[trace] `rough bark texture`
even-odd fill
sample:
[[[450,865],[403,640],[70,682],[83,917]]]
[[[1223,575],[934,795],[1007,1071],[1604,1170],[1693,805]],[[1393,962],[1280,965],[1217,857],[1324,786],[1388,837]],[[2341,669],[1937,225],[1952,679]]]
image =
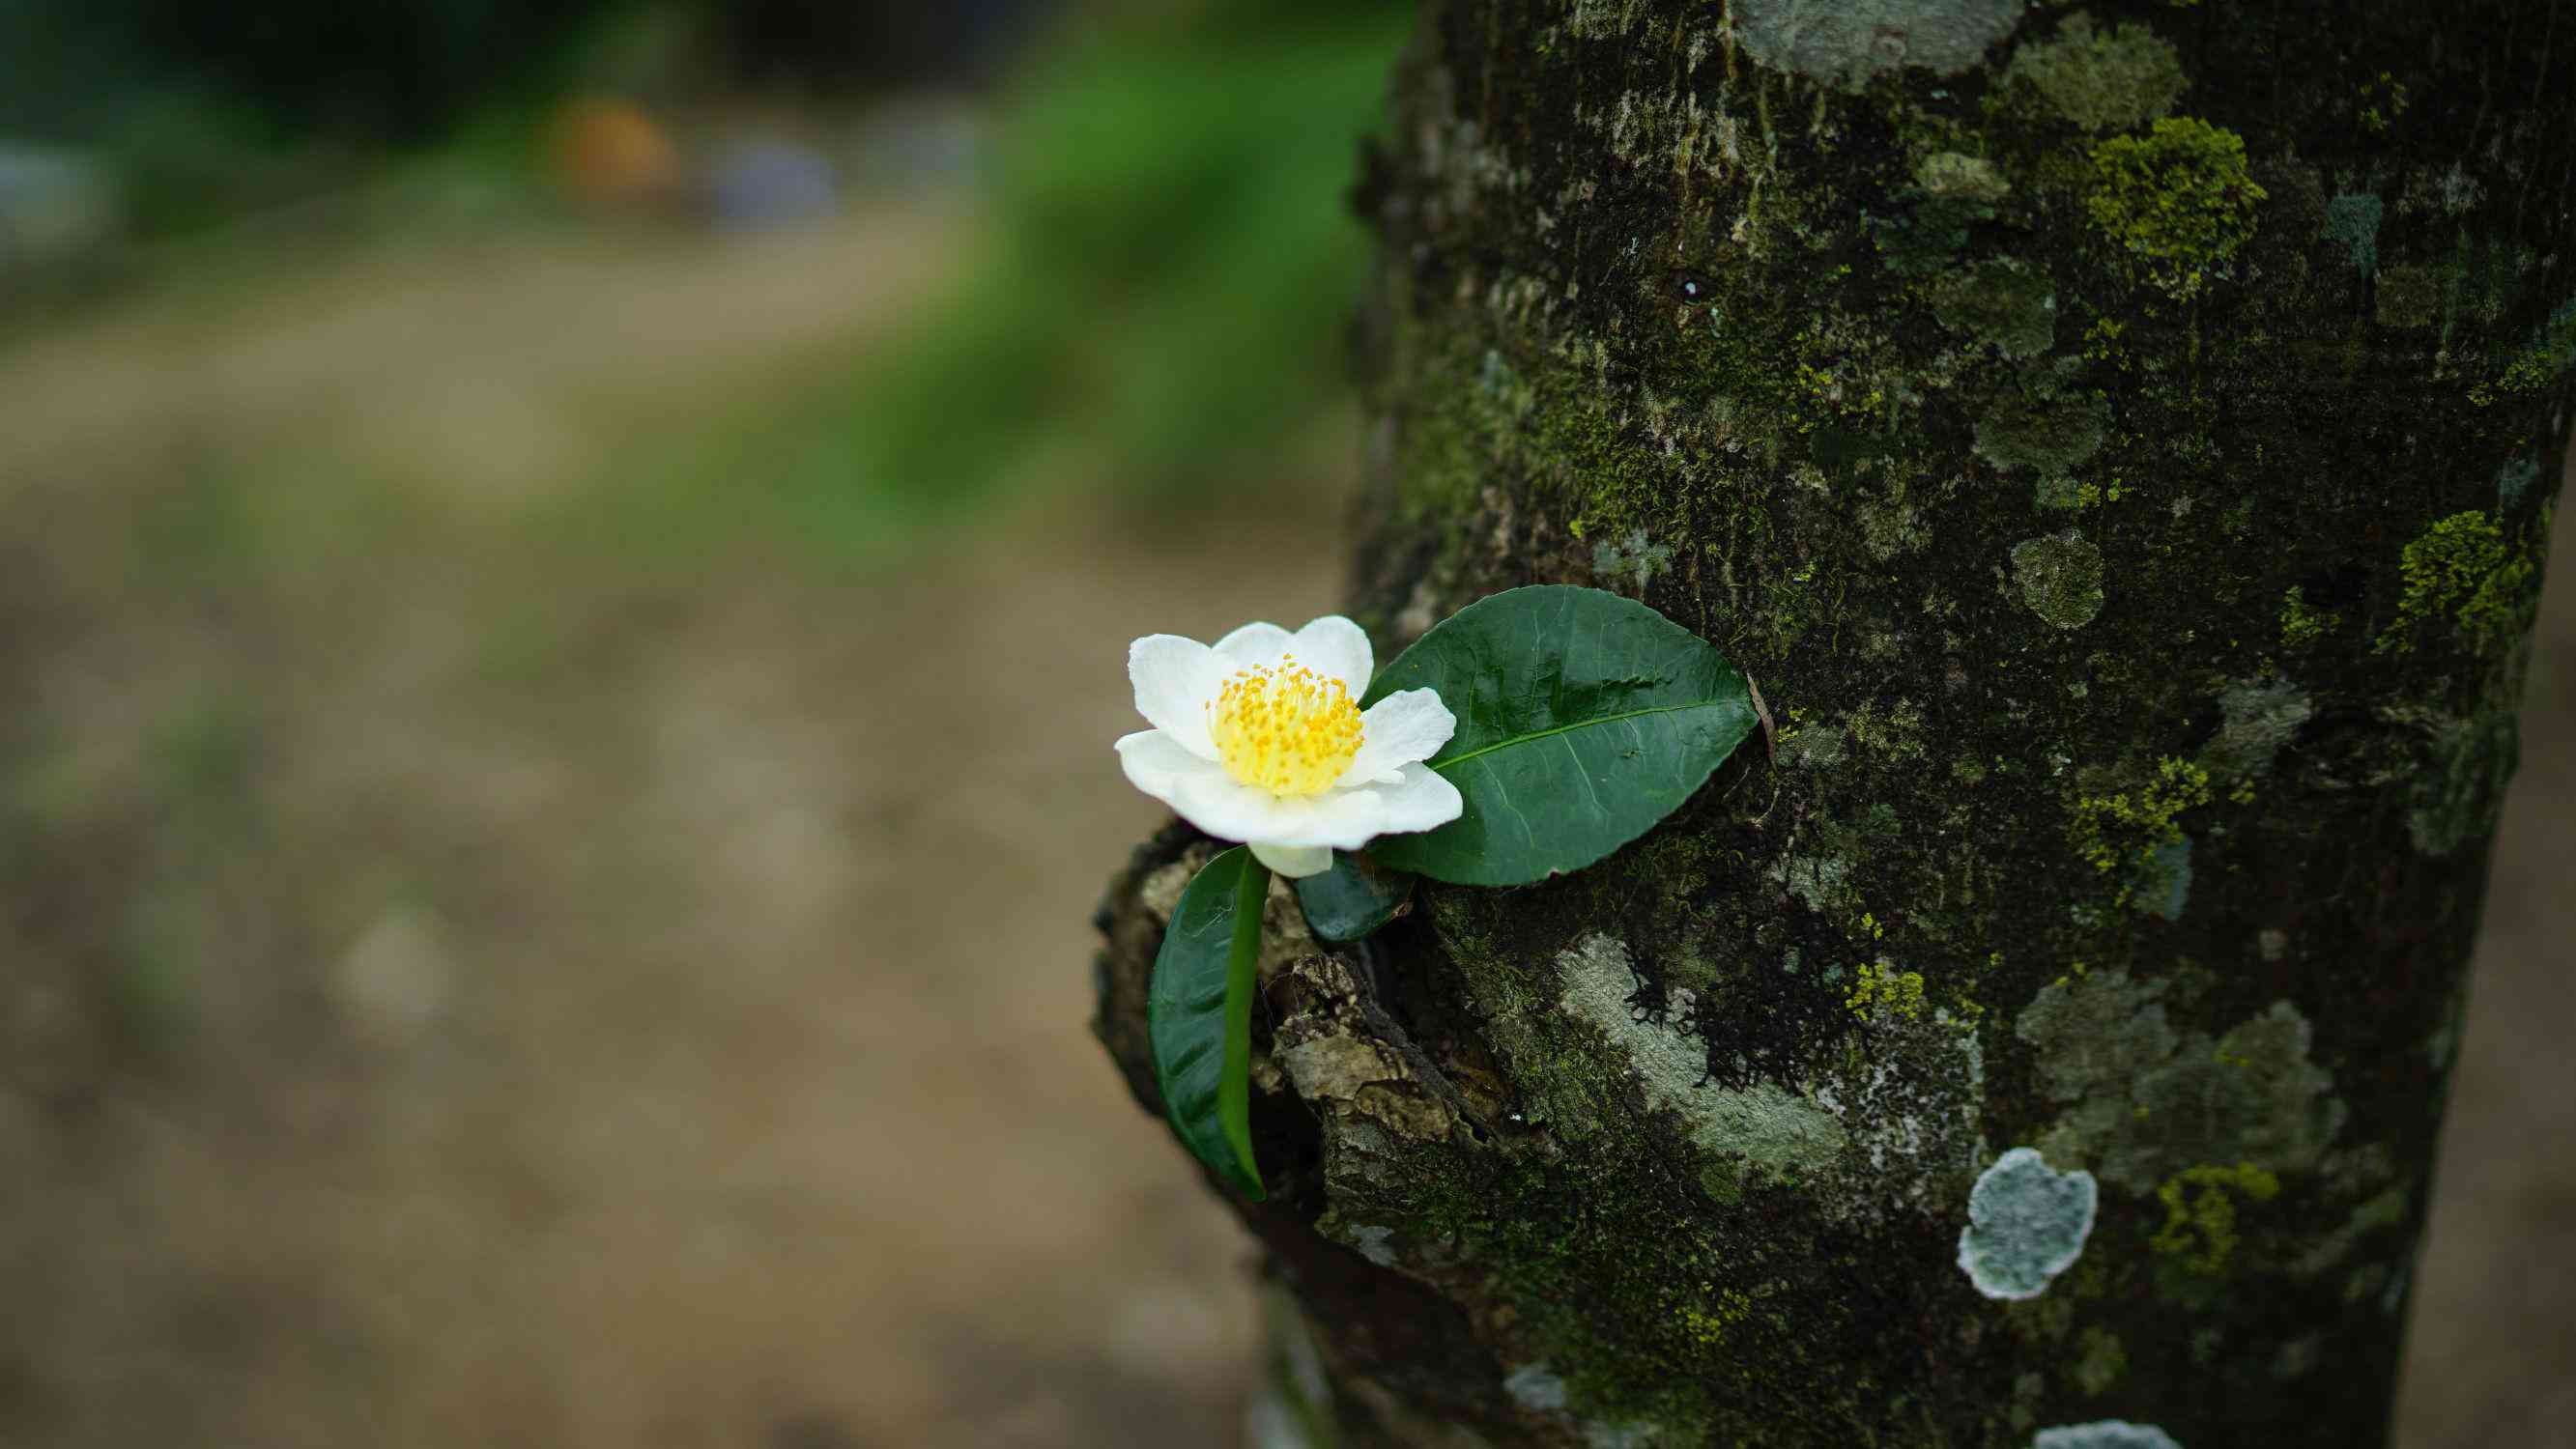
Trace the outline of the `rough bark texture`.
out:
[[[1681,814],[1598,868],[1526,891],[1431,888],[1365,951],[1319,952],[1274,898],[1254,1118],[1274,1200],[1245,1210],[1283,1287],[1280,1388],[1260,1432],[1291,1445],[2008,1445],[2049,1427],[2127,1419],[2191,1446],[2381,1442],[2495,812],[2515,758],[2515,712],[2576,358],[2576,22],[2545,3],[2021,6],[2014,0],[1457,1],[1432,6],[1398,80],[1398,121],[1359,192],[1384,241],[1383,289],[1367,329],[1374,483],[1352,610],[1388,651],[1481,594],[1543,580],[1631,592],[1713,639],[1756,678],[1777,721]],[[1100,1031],[1148,1106],[1142,983],[1173,896],[1209,846],[1178,827],[1142,848],[1104,907]],[[2099,1183],[2089,1235],[2081,1227],[2073,1168]]]

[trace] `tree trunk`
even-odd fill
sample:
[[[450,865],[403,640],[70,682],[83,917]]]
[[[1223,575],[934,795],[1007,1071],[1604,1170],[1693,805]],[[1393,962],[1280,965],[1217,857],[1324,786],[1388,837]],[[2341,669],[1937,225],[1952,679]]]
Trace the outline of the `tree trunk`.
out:
[[[1398,121],[1359,190],[1383,238],[1382,288],[1363,329],[1376,431],[1352,612],[1390,652],[1474,598],[1535,581],[1635,594],[1719,645],[1758,682],[1774,721],[1680,815],[1594,869],[1522,891],[1423,886],[1411,914],[1358,950],[1319,951],[1277,893],[1256,1039],[1254,1124],[1273,1199],[1242,1207],[1282,1289],[1278,1394],[1255,1414],[1268,1444],[1357,1445],[2021,1445],[2057,1425],[2051,1445],[2184,1445],[2381,1443],[2515,716],[2576,359],[2576,20],[2544,1],[2263,5],[2200,0],[2024,9],[2019,0],[1457,0],[1432,6],[1397,78]],[[1105,904],[1099,1031],[1150,1108],[1143,985],[1172,897],[1212,846],[1177,826],[1141,849]]]

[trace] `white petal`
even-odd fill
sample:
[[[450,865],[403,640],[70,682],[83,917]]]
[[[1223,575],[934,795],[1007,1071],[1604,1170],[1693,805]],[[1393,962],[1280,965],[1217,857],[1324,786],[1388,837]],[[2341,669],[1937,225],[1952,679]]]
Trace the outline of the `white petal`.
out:
[[[1233,837],[1287,846],[1323,846],[1356,851],[1377,835],[1429,830],[1459,817],[1464,803],[1453,785],[1426,765],[1414,764],[1403,767],[1396,784],[1358,789],[1336,789],[1308,799],[1279,801],[1261,828],[1249,835]]]
[[[1261,842],[1250,842],[1249,848],[1254,858],[1278,875],[1289,878],[1303,878],[1323,873],[1331,867],[1332,853],[1330,847],[1308,847],[1276,846]]]
[[[1192,754],[1212,762],[1217,755],[1208,733],[1208,707],[1232,669],[1211,647],[1179,636],[1155,635],[1134,640],[1129,650],[1129,670],[1137,710],[1145,719]]]
[[[1266,669],[1275,664],[1286,650],[1292,636],[1278,625],[1256,621],[1242,626],[1216,642],[1212,649],[1223,661],[1229,674],[1236,669]]]
[[[1463,812],[1463,798],[1447,777],[1426,764],[1414,763],[1403,766],[1397,784],[1378,787],[1375,791],[1379,798],[1378,834],[1412,833],[1433,829],[1458,819]]]
[[[1345,786],[1366,785],[1384,778],[1391,783],[1400,767],[1428,759],[1451,739],[1457,722],[1454,715],[1430,688],[1401,691],[1378,702],[1363,715],[1363,741],[1352,762],[1336,783]]]
[[[1223,775],[1222,765],[1196,757],[1164,731],[1150,730],[1127,735],[1114,742],[1124,773],[1138,789],[1169,804],[1176,802],[1182,778],[1210,771]]]
[[[1290,638],[1284,650],[1314,672],[1343,682],[1355,702],[1366,691],[1373,668],[1372,649],[1367,635],[1354,622],[1342,616],[1326,616],[1311,621]]]
[[[1173,789],[1163,797],[1183,818],[1210,835],[1233,841],[1263,840],[1294,844],[1326,843],[1296,838],[1315,814],[1315,799],[1285,798],[1235,781],[1219,764],[1200,762],[1197,768],[1169,773]]]

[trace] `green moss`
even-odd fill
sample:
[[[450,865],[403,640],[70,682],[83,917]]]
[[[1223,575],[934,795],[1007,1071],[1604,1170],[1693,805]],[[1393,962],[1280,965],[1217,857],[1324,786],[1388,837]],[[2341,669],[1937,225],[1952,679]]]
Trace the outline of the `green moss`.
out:
[[[1999,202],[2011,193],[2010,183],[1988,159],[1959,152],[1944,151],[1929,154],[1916,164],[1913,174],[1917,187],[1929,197],[1988,204]]]
[[[2534,549],[2509,545],[2498,519],[2481,510],[2468,510],[2439,519],[2403,548],[2399,570],[2405,586],[2396,621],[2375,641],[2378,652],[2409,652],[2424,624],[2448,618],[2471,650],[2491,654],[2527,629],[2537,602],[2538,564]]]
[[[2127,1369],[2128,1358],[2118,1335],[2097,1325],[2085,1327],[2080,1336],[2081,1356],[2069,1375],[2076,1386],[2087,1395],[2097,1397],[2114,1387]]]
[[[2282,645],[2289,649],[2304,649],[2334,632],[2340,625],[2340,618],[2334,612],[2314,607],[2305,601],[2303,588],[2294,586],[2285,591],[2279,616]]]
[[[2129,24],[2098,31],[2089,16],[2079,12],[2066,18],[2053,38],[2022,44],[2005,73],[2005,83],[2028,85],[2052,110],[2086,131],[2130,130],[2167,116],[2187,83],[2176,49],[2143,25]]]
[[[2108,404],[2090,393],[2068,393],[2043,385],[2028,389],[2006,388],[1989,403],[1975,424],[1975,451],[2001,468],[2035,471],[2043,481],[2063,478],[2098,452],[2110,428]]]
[[[1993,258],[1945,275],[1934,282],[1927,292],[1937,319],[1948,329],[1990,344],[2006,358],[2026,358],[2045,352],[2053,345],[2056,314],[2055,291],[2046,271],[2011,258]]]
[[[1919,1019],[1924,1009],[1924,983],[1920,974],[1912,971],[1897,971],[1893,964],[1883,959],[1875,963],[1865,963],[1856,970],[1854,983],[1845,997],[1845,1006],[1863,1022],[1874,1021],[1883,1013],[1909,1021]]]
[[[2447,283],[2446,271],[2423,265],[2391,266],[2379,273],[2376,286],[2375,316],[2382,325],[2404,328],[2428,327],[2435,320],[2443,301]]]
[[[2085,206],[2092,222],[2131,277],[2183,300],[2198,296],[2212,279],[2227,276],[2229,259],[2254,235],[2256,209],[2267,193],[2250,177],[2241,136],[2190,117],[2157,120],[2148,138],[2114,137],[2092,147],[2093,185]]]
[[[2098,615],[2105,601],[2103,559],[2099,548],[2071,531],[2065,534],[2031,539],[2016,545],[2011,553],[2015,581],[2026,604],[2045,621],[2061,629],[2078,629]]]
[[[2279,1194],[2281,1184],[2275,1175],[2250,1161],[2230,1167],[2196,1165],[2168,1179],[2156,1192],[2166,1211],[2166,1221],[2149,1240],[2155,1252],[2177,1260],[2184,1271],[2203,1277],[2222,1276],[2239,1245],[2236,1196],[2255,1202],[2267,1202]]]

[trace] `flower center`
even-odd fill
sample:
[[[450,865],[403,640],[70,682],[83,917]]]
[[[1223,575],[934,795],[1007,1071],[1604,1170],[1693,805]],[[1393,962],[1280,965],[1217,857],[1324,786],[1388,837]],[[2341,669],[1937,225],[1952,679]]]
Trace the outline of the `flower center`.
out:
[[[1361,715],[1341,682],[1310,671],[1290,657],[1271,670],[1242,670],[1226,682],[1210,708],[1210,733],[1221,763],[1236,781],[1283,796],[1311,796],[1330,788],[1355,758],[1363,738]]]

